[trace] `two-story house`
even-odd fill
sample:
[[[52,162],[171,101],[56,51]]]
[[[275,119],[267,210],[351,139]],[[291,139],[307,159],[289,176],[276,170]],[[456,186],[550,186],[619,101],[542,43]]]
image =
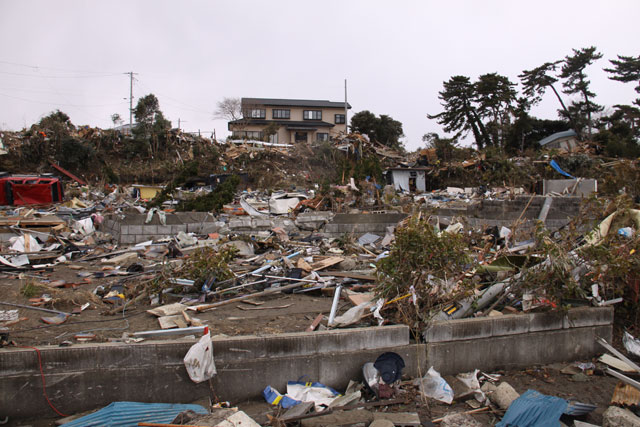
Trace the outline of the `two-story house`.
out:
[[[346,130],[345,103],[319,100],[277,99],[253,98],[241,98],[241,106],[243,118],[229,122],[228,127],[233,139],[247,139],[264,140],[267,133],[272,133],[269,137],[269,142],[278,143],[290,143],[320,141],[327,141],[331,138]],[[351,108],[347,102],[346,107]]]

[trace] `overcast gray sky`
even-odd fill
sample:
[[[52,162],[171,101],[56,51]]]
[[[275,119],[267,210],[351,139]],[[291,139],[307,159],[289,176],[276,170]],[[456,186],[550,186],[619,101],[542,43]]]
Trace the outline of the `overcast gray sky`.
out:
[[[160,0],[120,1],[0,0],[0,129],[15,130],[28,126],[57,108],[67,113],[75,125],[112,126],[110,116],[117,112],[128,121],[129,78],[124,72],[135,71],[134,98],[154,92],[166,117],[187,131],[217,132],[218,137],[227,135],[226,122],[212,118],[216,102],[225,97],[257,97],[344,100],[344,79],[348,79],[350,114],[363,110],[389,115],[404,124],[406,148],[415,149],[422,145],[422,134],[442,130],[425,115],[441,112],[437,93],[451,76],[460,74],[472,77],[491,72],[503,74],[516,81],[520,71],[566,57],[572,49],[595,45],[605,57],[589,69],[596,101],[606,106],[629,102],[634,98],[633,85],[608,80],[602,70],[615,55],[640,55],[640,1],[544,0],[533,2],[505,1],[278,1],[164,1]],[[534,113],[543,118],[556,118],[557,102],[548,95]]]

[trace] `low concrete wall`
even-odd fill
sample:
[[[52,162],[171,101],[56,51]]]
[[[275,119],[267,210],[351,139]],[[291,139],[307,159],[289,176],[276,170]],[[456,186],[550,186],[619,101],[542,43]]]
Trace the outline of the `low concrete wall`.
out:
[[[439,208],[435,210],[435,215],[439,217],[442,223],[449,223],[460,218],[464,218],[468,225],[475,228],[485,228],[491,226],[499,226],[512,227],[515,221],[522,215],[523,224],[519,224],[520,231],[532,231],[535,227],[535,223],[540,213],[545,200],[545,196],[519,196],[512,200],[481,200],[464,207],[448,208]],[[553,230],[564,226],[579,214],[580,205],[582,197],[563,196],[565,197],[554,197],[550,209],[544,222],[546,227]]]
[[[281,391],[286,391],[286,381],[302,378],[323,383],[342,390],[351,379],[361,380],[361,368],[364,363],[375,360],[384,351],[395,351],[404,358],[406,365],[405,373],[413,378],[433,366],[445,375],[479,369],[486,370],[527,367],[534,365],[589,358],[603,351],[593,342],[597,335],[611,341],[613,314],[612,308],[571,309],[568,313],[542,313],[513,315],[489,318],[455,320],[435,323],[425,332],[426,344],[410,344],[410,329],[404,325],[263,336],[247,336],[213,339],[215,357],[218,374],[213,381],[214,390],[220,399],[234,402],[259,397],[265,386],[270,385]],[[209,395],[208,383],[194,384],[188,377],[182,360],[194,339],[133,344],[85,344],[66,348],[42,347],[41,351],[48,395],[57,408],[66,413],[74,413],[104,406],[114,401],[169,402],[186,403]],[[36,354],[33,350],[4,348],[0,350],[0,417],[25,418],[55,416],[44,400]]]
[[[258,396],[268,384],[284,392],[287,380],[296,380],[301,377],[344,388],[350,379],[358,378],[363,364],[374,359],[384,351],[399,351],[412,365],[417,366],[416,351],[409,352],[409,329],[404,325],[383,327],[285,334],[260,337],[252,336],[213,339],[215,360],[218,372],[212,383],[219,399],[236,401]],[[123,344],[118,343],[77,345],[66,348],[49,346],[40,348],[49,398],[60,411],[71,414],[103,406],[115,401],[166,402],[187,403],[209,395],[208,383],[196,384],[189,379],[183,363],[183,357],[195,340],[188,340]],[[0,417],[25,418],[55,415],[44,400],[36,353],[32,349],[0,349]]]
[[[117,215],[110,215],[106,217],[100,229],[101,231],[109,233],[121,244],[134,244],[154,239],[177,235],[181,231],[186,233],[191,232],[198,234],[205,234],[218,231],[223,224],[216,222],[216,218],[212,214],[204,212],[178,212],[174,213],[166,214],[166,225],[161,223],[158,215],[154,215],[149,224],[145,224],[146,214],[128,214],[123,218]]]
[[[594,340],[599,336],[611,342],[614,310],[611,306],[600,308],[580,308],[569,310],[566,314],[561,311],[501,316],[473,319],[464,319],[434,322],[424,333],[427,349],[427,360],[444,375],[470,371],[477,368],[487,370],[524,367],[544,363],[551,363],[576,360],[590,357],[603,351]]]
[[[348,233],[352,233],[356,235],[361,235],[367,233],[371,233],[384,236],[386,232],[386,228],[390,226],[394,226],[408,216],[403,213],[381,213],[379,214],[337,214],[333,217],[332,221],[326,224],[322,231],[326,236],[336,237]]]
[[[567,191],[579,197],[587,197],[597,191],[597,179],[585,179],[581,178],[579,181],[576,179],[567,179],[543,180],[543,194],[548,194],[553,192],[560,193]]]

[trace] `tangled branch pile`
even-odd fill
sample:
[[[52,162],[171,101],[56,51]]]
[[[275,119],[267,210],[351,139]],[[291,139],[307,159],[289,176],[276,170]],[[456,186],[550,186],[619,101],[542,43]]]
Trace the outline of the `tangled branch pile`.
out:
[[[465,294],[470,288],[470,283],[464,279],[464,273],[470,266],[471,258],[468,251],[471,242],[465,235],[438,231],[427,219],[418,215],[409,218],[402,227],[396,231],[395,242],[390,251],[389,256],[379,261],[377,265],[377,284],[376,291],[381,297],[392,298],[411,295],[411,297],[398,301],[399,320],[416,327],[428,321],[432,309]]]

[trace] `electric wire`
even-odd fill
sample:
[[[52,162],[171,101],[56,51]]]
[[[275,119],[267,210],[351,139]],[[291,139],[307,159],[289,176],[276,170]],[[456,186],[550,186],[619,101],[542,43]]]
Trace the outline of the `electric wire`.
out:
[[[63,413],[56,408],[50,400],[47,394],[46,389],[46,383],[44,374],[43,369],[41,354],[39,349],[35,347],[29,346],[20,346],[20,345],[15,347],[19,348],[30,349],[35,351],[37,355],[38,363],[42,381],[43,387],[43,394],[48,404],[60,417],[66,417],[70,415],[68,415]]]

